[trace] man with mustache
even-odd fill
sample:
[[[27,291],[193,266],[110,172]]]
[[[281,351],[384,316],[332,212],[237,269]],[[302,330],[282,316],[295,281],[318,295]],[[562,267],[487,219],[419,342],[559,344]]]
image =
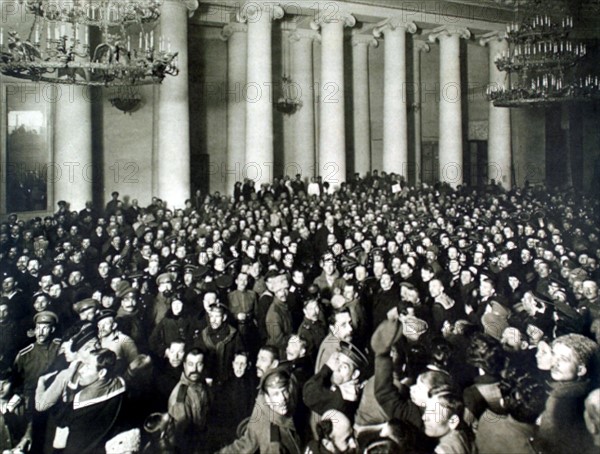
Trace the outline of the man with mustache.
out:
[[[174,422],[175,438],[179,452],[192,453],[197,453],[199,449],[204,443],[209,401],[203,372],[204,366],[204,351],[194,348],[186,353],[183,364],[183,371],[180,380],[171,393],[168,404],[168,412]]]

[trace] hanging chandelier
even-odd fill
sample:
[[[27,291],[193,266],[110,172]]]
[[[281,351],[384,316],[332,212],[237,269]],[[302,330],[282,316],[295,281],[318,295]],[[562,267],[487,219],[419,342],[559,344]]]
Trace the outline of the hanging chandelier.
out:
[[[522,21],[507,24],[506,38],[510,48],[497,56],[495,63],[498,69],[506,73],[506,83],[499,86],[489,86],[487,90],[488,98],[498,107],[515,107],[533,105],[541,105],[562,102],[598,99],[600,92],[600,81],[598,75],[590,74],[581,74],[580,63],[589,54],[585,43],[575,42],[568,38],[574,23],[573,16],[557,14],[552,10],[548,10],[548,4],[544,2],[527,2],[531,8]]]
[[[18,31],[0,29],[0,72],[8,76],[42,82],[95,86],[119,86],[142,85],[161,83],[166,75],[178,75],[177,52],[171,51],[171,43],[156,35],[153,29],[160,16],[161,0],[72,0],[68,1],[30,0],[21,0],[20,5],[26,16],[34,16],[27,37],[21,37]]]
[[[290,36],[286,36],[282,41],[282,64],[281,87],[281,93],[276,102],[275,103],[275,107],[277,110],[285,115],[292,115],[299,109],[302,107],[302,102],[300,99],[300,87],[291,79],[291,61]]]

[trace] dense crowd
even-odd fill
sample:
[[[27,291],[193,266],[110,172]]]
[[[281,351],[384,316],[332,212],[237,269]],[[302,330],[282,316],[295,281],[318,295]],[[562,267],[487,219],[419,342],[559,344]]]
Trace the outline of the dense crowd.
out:
[[[0,452],[70,453],[354,453],[591,453],[600,450],[600,379],[598,341],[600,334],[598,201],[572,191],[551,192],[541,186],[505,190],[493,183],[481,190],[443,185],[410,187],[393,175],[375,172],[345,182],[335,191],[316,177],[306,186],[300,177],[277,179],[256,189],[252,180],[236,183],[233,197],[197,194],[177,210],[155,196],[147,207],[123,203],[115,192],[103,211],[89,204],[78,213],[62,200],[55,215],[23,221],[13,213],[0,228],[1,299],[0,304]]]

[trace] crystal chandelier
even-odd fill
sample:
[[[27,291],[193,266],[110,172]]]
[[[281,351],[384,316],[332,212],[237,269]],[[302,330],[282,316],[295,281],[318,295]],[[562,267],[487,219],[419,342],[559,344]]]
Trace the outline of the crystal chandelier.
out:
[[[506,38],[509,44],[509,50],[498,55],[495,61],[498,70],[506,72],[506,84],[502,86],[490,86],[487,90],[488,97],[497,107],[513,107],[569,101],[578,101],[596,99],[600,93],[599,76],[590,74],[580,75],[578,65],[586,56],[588,52],[586,45],[569,40],[569,34],[573,28],[573,17],[566,15],[553,16],[536,12],[527,16],[522,22],[507,24]],[[535,3],[539,7],[543,7],[543,3]]]
[[[17,31],[0,29],[0,71],[7,76],[36,81],[94,86],[120,86],[154,84],[162,82],[166,75],[177,75],[179,71],[177,65],[177,52],[173,52],[169,41],[155,35],[153,28],[160,16],[161,0],[73,0],[61,2],[45,0],[21,0],[20,4],[27,16],[34,16],[27,38],[22,38]]]

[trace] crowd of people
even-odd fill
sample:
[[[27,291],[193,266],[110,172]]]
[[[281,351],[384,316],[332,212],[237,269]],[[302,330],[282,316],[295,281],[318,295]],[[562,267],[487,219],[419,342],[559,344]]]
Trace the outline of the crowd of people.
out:
[[[507,191],[493,183],[481,190],[443,185],[410,187],[394,175],[375,172],[353,178],[334,191],[317,177],[307,186],[300,177],[279,179],[256,189],[252,181],[237,183],[232,198],[218,193],[186,200],[183,209],[170,209],[169,202],[153,197],[150,206],[140,207],[136,199],[125,205],[115,192],[103,211],[89,204],[78,213],[62,200],[55,215],[25,221],[12,213],[0,227],[1,298],[0,303],[0,452],[67,453],[355,453],[591,453],[600,450],[599,293],[600,226],[598,201],[579,193],[528,186]]]

